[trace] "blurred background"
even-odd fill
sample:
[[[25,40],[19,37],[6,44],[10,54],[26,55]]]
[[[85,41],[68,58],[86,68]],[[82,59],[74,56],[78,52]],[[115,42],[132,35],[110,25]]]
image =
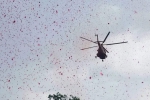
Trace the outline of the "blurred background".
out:
[[[148,0],[104,0],[27,0],[1,0],[0,3],[0,74],[0,98],[3,100],[48,100],[48,95],[57,93],[58,92],[68,95],[73,95],[78,97],[82,100],[150,100],[150,45],[150,1]],[[110,34],[105,43],[128,41],[128,43],[109,46],[105,46],[109,52],[103,63],[100,58],[95,58],[98,48],[94,48],[83,51],[79,49],[97,45],[95,44],[80,38],[81,36],[91,40],[96,41],[95,33],[99,35],[99,40],[103,40],[110,30]]]

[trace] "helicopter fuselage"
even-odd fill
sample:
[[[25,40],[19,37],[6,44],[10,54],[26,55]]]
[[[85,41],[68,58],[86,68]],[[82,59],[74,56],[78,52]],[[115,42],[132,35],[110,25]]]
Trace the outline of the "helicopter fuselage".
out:
[[[97,57],[99,57],[101,59],[105,59],[107,57],[106,52],[102,45],[103,44],[98,43],[99,48],[98,48],[97,52],[98,50]]]

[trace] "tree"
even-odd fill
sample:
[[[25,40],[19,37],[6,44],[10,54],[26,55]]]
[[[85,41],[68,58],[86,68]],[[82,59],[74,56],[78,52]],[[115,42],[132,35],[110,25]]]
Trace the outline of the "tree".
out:
[[[70,95],[70,97],[67,97],[67,95],[63,95],[58,92],[55,96],[55,94],[51,95],[48,96],[49,100],[80,100],[78,97]]]

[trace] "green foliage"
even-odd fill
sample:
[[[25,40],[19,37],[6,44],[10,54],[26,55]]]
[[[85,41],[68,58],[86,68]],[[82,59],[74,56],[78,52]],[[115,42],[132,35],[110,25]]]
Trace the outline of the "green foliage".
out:
[[[80,100],[78,97],[70,95],[71,99],[70,97],[69,100]]]
[[[48,96],[49,100],[80,100],[78,97],[70,95],[70,97],[67,97],[67,95],[63,95],[58,92],[55,96],[55,94],[51,95]]]

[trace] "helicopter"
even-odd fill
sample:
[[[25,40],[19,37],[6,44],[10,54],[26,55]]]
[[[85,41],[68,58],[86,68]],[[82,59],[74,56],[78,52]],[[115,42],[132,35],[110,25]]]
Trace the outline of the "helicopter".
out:
[[[88,49],[96,47],[98,47],[98,51],[97,49],[98,52],[96,56],[95,57],[95,58],[100,57],[98,58],[102,59],[102,61],[107,58],[106,52],[107,53],[109,53],[107,49],[103,47],[105,46],[102,45],[113,45],[117,44],[128,43],[128,41],[124,42],[112,43],[108,44],[104,44],[104,43],[109,35],[110,33],[109,31],[108,33],[104,39],[103,41],[99,41],[98,36],[98,34],[94,35],[97,37],[97,41],[95,42],[91,40],[87,39],[83,37],[79,37],[81,38],[88,41],[92,42],[96,44],[98,44],[98,46],[96,46],[80,49],[83,50]]]

